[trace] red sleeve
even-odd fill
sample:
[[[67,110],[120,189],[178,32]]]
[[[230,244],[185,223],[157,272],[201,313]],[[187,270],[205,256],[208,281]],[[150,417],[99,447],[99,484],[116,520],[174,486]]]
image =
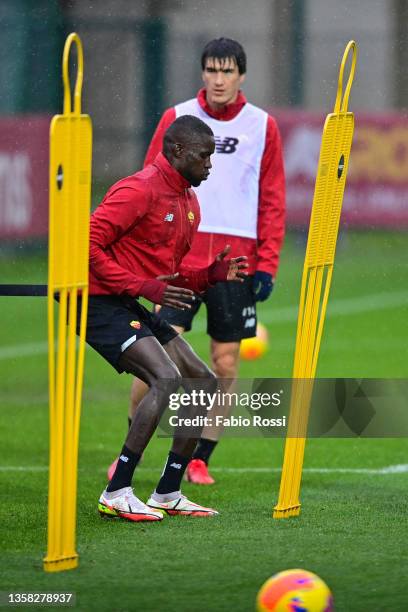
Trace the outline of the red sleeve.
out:
[[[230,264],[229,259],[221,261],[214,260],[211,265],[205,268],[196,270],[187,269],[180,266],[179,269],[179,275],[176,280],[176,285],[189,288],[196,292],[200,293],[213,286],[218,282],[224,282],[228,280],[227,278]]]
[[[164,134],[169,126],[173,123],[176,118],[176,113],[174,108],[170,108],[165,111],[160,120],[158,124],[147,151],[146,156],[144,162],[144,167],[152,163],[158,154],[162,152],[163,140]]]
[[[276,122],[272,117],[268,116],[265,147],[261,164],[257,238],[257,270],[271,273],[275,277],[278,268],[280,251],[284,237],[285,227],[285,181],[281,137]]]
[[[227,279],[229,268],[229,260],[218,261],[215,259],[208,267],[195,270],[191,270],[189,267],[185,267],[181,264],[178,269],[179,275],[176,280],[175,284],[178,286],[186,287],[200,294],[220,281],[227,281]]]
[[[154,302],[159,302],[167,284],[161,281],[140,279],[129,271],[118,264],[110,253],[109,246],[116,241],[138,223],[142,217],[146,214],[150,196],[145,187],[139,188],[124,186],[109,192],[91,217],[90,228],[90,270],[103,286],[116,295],[124,293],[134,297],[141,295]]]
[[[207,290],[211,285],[208,278],[208,268],[201,269],[197,270],[192,270],[181,266],[178,268],[179,276],[170,283],[173,285],[190,289],[196,293],[201,293]]]

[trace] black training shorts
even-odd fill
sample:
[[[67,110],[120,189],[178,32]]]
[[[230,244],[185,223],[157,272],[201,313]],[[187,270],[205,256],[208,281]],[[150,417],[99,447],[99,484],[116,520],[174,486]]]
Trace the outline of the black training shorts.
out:
[[[119,360],[123,351],[134,342],[149,336],[154,336],[163,346],[178,335],[173,328],[156,314],[149,311],[134,298],[117,296],[89,296],[86,339],[87,343],[111,364],[119,373],[124,372],[119,366]]]
[[[207,309],[207,332],[210,337],[219,342],[233,342],[255,336],[257,320],[256,311],[256,304],[253,291],[253,277],[249,276],[242,283],[237,281],[217,282],[215,286],[210,288],[195,301],[189,310],[182,310],[169,307],[162,307],[158,314],[171,325],[181,326],[187,331],[191,330],[193,320],[203,301]]]

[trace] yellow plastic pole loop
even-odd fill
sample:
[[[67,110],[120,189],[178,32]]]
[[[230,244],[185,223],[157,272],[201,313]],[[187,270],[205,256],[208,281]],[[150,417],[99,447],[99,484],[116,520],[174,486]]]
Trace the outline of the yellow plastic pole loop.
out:
[[[71,33],[68,37],[65,43],[63,55],[63,74],[64,96],[64,114],[68,114],[81,115],[81,98],[83,79],[83,50],[81,41],[79,37],[76,33]],[[71,103],[71,94],[68,71],[69,65],[69,56],[71,47],[74,41],[77,46],[77,74],[74,92],[74,109],[72,112]]]
[[[354,77],[357,57],[357,47],[355,41],[352,40],[348,43],[344,52],[340,68],[336,99],[333,113],[347,112],[348,102],[351,88]],[[343,96],[343,75],[348,56],[351,50],[352,52],[352,58],[350,72],[346,87]]]

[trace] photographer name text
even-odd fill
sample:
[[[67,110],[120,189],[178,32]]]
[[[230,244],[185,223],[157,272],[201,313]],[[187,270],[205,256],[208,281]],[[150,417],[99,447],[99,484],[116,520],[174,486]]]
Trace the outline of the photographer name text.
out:
[[[168,420],[170,425],[173,427],[209,427],[213,426],[234,427],[286,427],[286,415],[279,418],[271,418],[263,417],[260,415],[252,415],[251,417],[233,416],[226,417],[219,415],[213,417],[200,415],[191,418],[185,417],[180,417],[175,414],[170,416]]]

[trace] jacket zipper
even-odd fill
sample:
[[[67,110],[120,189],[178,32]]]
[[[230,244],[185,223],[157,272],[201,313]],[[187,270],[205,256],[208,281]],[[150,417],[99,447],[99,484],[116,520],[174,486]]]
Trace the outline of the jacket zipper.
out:
[[[210,235],[209,247],[208,258],[208,267],[212,263],[214,258],[212,254],[213,248],[213,238],[214,234],[212,232]]]
[[[181,235],[184,236],[184,222],[183,207],[181,204],[181,199],[180,195],[177,199],[180,217],[180,225]],[[173,257],[173,269],[175,269],[175,257]],[[184,192],[184,199],[186,199],[186,189]],[[177,247],[178,249],[178,244]]]

